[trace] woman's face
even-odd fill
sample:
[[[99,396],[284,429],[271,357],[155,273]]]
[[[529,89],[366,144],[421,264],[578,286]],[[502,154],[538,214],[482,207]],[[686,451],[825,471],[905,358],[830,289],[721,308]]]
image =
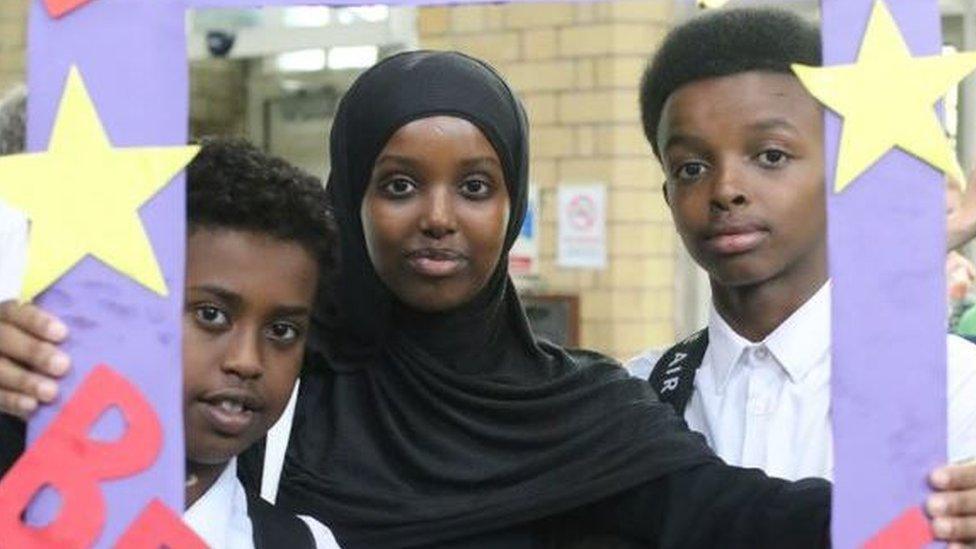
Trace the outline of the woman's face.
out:
[[[464,119],[447,116],[436,116],[417,120],[403,126],[390,138],[375,162],[361,208],[361,217],[369,256],[381,280],[403,303],[417,310],[432,312],[448,310],[467,303],[485,286],[495,269],[502,253],[510,209],[510,203],[500,160],[492,145],[476,126]]]

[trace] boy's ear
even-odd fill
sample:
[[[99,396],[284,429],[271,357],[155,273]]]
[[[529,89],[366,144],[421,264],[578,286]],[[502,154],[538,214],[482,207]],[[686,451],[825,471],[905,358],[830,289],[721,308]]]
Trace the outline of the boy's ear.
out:
[[[665,181],[662,185],[662,191],[663,197],[667,205],[670,207],[669,195],[668,194],[667,182]]]

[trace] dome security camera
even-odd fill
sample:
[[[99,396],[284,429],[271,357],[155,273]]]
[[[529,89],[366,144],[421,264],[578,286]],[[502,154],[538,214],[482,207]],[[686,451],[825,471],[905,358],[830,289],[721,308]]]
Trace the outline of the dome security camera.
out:
[[[232,49],[236,39],[235,35],[229,32],[220,30],[212,30],[207,32],[206,37],[206,42],[209,53],[214,57],[219,58],[226,57]]]

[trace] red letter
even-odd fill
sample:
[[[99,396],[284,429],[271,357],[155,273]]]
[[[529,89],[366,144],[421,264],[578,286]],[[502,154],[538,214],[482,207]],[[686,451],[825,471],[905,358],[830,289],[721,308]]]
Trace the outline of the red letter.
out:
[[[103,480],[130,476],[148,467],[155,461],[162,443],[162,430],[155,412],[132,384],[106,366],[97,366],[88,376],[46,431],[13,467],[0,484],[0,530],[3,534],[4,546],[34,546],[87,547],[97,540],[105,519],[105,502],[97,482]],[[47,484],[56,489],[61,497],[61,506],[57,517],[47,526],[36,528],[23,524],[21,515],[38,492]],[[113,443],[88,439],[88,433],[100,416],[112,406],[117,406],[125,418],[127,425],[123,436]]]
[[[29,450],[25,453],[0,483],[0,532],[3,532],[4,546],[8,543],[13,547],[39,547],[48,546],[87,547],[97,538],[104,520],[105,504],[97,480],[83,471],[84,466],[80,459],[71,453],[70,446],[64,441],[44,436]],[[61,508],[58,518],[47,527],[35,529],[24,524],[20,517],[33,497],[47,484],[57,490],[61,498]]]
[[[44,4],[49,14],[52,18],[59,18],[71,11],[72,11],[92,0],[44,0]]]
[[[107,366],[101,365],[94,368],[75,395],[66,405],[44,436],[57,432],[57,437],[71,442],[77,455],[82,458],[92,475],[101,480],[127,477],[145,469],[155,462],[162,444],[162,429],[154,410],[135,386]],[[90,439],[86,436],[100,416],[114,405],[122,412],[127,424],[125,432],[119,440],[112,442],[102,442]]]
[[[117,543],[114,549],[158,549],[163,546],[172,549],[207,549],[206,543],[202,540],[169,509],[158,500],[154,499],[131,525]]]
[[[933,535],[926,516],[920,507],[915,506],[908,510],[888,525],[862,546],[862,549],[896,549],[923,548],[934,541]]]

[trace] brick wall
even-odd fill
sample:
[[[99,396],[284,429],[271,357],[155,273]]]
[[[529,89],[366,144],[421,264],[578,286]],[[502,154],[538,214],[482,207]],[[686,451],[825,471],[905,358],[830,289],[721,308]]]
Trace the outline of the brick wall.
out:
[[[25,65],[25,52],[28,0],[0,0],[0,95],[13,85],[24,82],[26,78]]]
[[[246,135],[247,89],[247,62],[240,60],[216,59],[192,61],[190,69],[191,98],[190,113],[190,134],[194,137],[214,135],[229,135],[242,137]]]
[[[540,255],[542,291],[576,293],[581,298],[581,344],[624,359],[650,346],[663,346],[673,341],[675,234],[659,188],[663,178],[640,131],[637,85],[647,58],[675,19],[672,2],[637,0],[620,1],[576,4],[564,3],[420,8],[418,21],[421,47],[436,49],[457,49],[488,61],[502,73],[525,102],[531,125],[531,179],[540,189],[542,214]],[[609,266],[601,271],[556,268],[556,185],[604,181],[608,186],[608,226]]]

